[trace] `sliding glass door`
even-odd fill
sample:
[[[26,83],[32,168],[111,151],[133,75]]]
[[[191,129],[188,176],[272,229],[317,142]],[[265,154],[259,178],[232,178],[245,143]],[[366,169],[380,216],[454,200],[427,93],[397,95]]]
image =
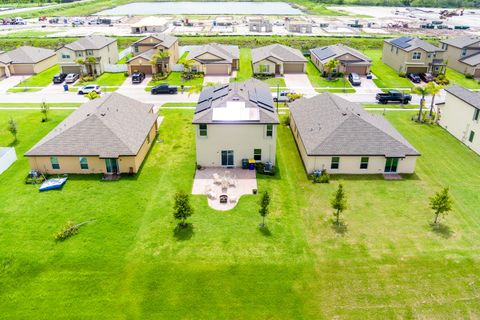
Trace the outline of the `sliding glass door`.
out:
[[[107,173],[118,173],[118,159],[114,158],[106,158],[105,161]]]
[[[221,165],[224,166],[229,167],[233,167],[234,165],[234,151],[232,150],[222,150],[221,153]]]
[[[397,172],[399,158],[386,158],[385,171],[385,173],[393,173]]]

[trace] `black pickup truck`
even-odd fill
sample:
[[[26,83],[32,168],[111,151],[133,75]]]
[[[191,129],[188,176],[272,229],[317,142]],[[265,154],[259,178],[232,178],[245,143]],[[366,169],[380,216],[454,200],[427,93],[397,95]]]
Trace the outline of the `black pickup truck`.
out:
[[[178,87],[176,86],[171,86],[167,84],[161,84],[157,86],[156,86],[151,89],[151,94],[155,95],[156,94],[174,94],[178,92]]]
[[[405,94],[398,91],[390,91],[386,93],[379,93],[376,95],[376,99],[378,103],[382,104],[386,104],[390,102],[396,102],[404,104],[408,104],[412,99],[412,96],[409,94]]]

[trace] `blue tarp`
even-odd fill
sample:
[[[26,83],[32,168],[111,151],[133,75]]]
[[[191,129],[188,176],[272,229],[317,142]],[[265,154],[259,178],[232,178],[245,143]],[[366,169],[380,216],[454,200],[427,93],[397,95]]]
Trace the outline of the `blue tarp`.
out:
[[[39,191],[46,191],[56,189],[60,189],[65,183],[67,179],[66,177],[64,178],[59,178],[49,179],[47,180],[40,186]]]

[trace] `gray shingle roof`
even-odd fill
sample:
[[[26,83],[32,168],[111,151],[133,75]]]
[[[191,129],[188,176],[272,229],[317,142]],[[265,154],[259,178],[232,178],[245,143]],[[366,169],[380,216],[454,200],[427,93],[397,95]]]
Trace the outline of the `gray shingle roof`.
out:
[[[113,38],[97,35],[91,35],[93,36],[88,36],[80,39],[76,41],[65,45],[66,48],[73,50],[97,50],[102,48],[112,43],[118,41],[114,38]]]
[[[361,61],[370,63],[371,59],[365,55],[358,51],[348,46],[341,44],[337,44],[328,46],[316,48],[310,50],[311,54],[316,56],[323,63],[329,60],[334,59],[346,54],[350,54],[356,57]]]
[[[270,45],[253,49],[251,53],[252,57],[252,63],[255,63],[261,61],[270,57],[273,57],[281,61],[286,62],[306,62],[307,60],[303,55],[300,50],[296,49],[283,45],[278,44]]]
[[[111,94],[86,103],[76,110],[28,151],[24,156],[98,156],[102,158],[116,158],[120,156],[136,155],[146,138],[157,118],[157,114],[152,112],[153,105],[143,103],[117,93]]]
[[[480,64],[480,52],[478,52],[463,58],[458,61],[460,61],[466,64],[471,66],[475,66]]]
[[[445,89],[445,91],[449,93],[468,104],[477,109],[480,109],[480,93],[474,92],[467,89],[463,87],[458,85],[454,85]]]
[[[0,55],[0,62],[6,63],[10,62],[16,64],[28,64],[37,63],[53,56],[55,56],[55,52],[53,50],[35,47],[27,46],[23,46],[8,52]]]
[[[290,113],[295,122],[302,141],[309,156],[337,156],[346,155],[400,157],[420,154],[393,127],[390,123],[381,116],[367,112],[357,104],[346,100],[330,93],[324,93],[308,99],[304,98],[296,101],[290,105]]]
[[[217,63],[221,62],[226,63],[232,63],[232,61],[239,58],[239,47],[234,45],[225,45],[214,43],[204,45],[195,47],[191,50],[187,56],[187,60],[193,59],[202,62],[198,57],[206,53],[209,53],[219,58]]]
[[[443,43],[450,45],[454,47],[461,48],[467,47],[476,43],[480,43],[480,37],[470,36],[459,36],[461,37],[452,38],[440,41]]]
[[[415,37],[405,36],[403,36],[398,38],[387,40],[385,41],[403,50],[408,52],[419,48],[424,50],[427,52],[436,52],[443,51],[443,50],[427,42]]]
[[[153,34],[145,37],[133,43],[132,46],[139,45],[145,45],[139,43],[142,42],[142,41],[151,37],[159,41],[155,45],[155,46],[159,46],[160,45],[167,48],[170,48],[178,39],[177,37],[162,33],[157,33],[159,34]]]
[[[269,86],[265,83],[256,79],[250,79],[241,83],[237,82],[233,83],[206,87],[202,90],[197,104],[193,121],[194,124],[205,123],[247,123],[270,124],[279,124],[278,116],[276,112]],[[213,109],[226,107],[227,102],[245,102],[245,108],[254,108],[259,110],[259,120],[254,121],[250,120],[237,120],[223,121],[213,120]]]
[[[127,62],[129,62],[140,57],[141,57],[147,60],[151,60],[152,56],[155,54],[156,50],[153,48],[136,55],[136,56],[130,58]]]

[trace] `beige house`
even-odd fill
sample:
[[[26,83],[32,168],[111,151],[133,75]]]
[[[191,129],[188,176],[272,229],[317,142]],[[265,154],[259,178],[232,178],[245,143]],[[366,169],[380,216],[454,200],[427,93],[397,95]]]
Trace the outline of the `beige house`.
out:
[[[480,93],[473,92],[461,86],[456,85],[445,89],[446,93],[445,102],[437,105],[439,109],[440,116],[439,125],[445,129],[464,144],[475,152],[480,155]]]
[[[285,29],[290,32],[297,33],[308,33],[306,34],[312,33],[313,26],[311,22],[305,21],[287,19],[285,21]]]
[[[385,40],[383,48],[382,61],[399,73],[429,73],[436,74],[441,73],[445,65],[444,62],[443,50],[429,43],[417,38],[406,36],[401,36],[403,37],[387,40]]]
[[[179,60],[179,51],[178,40],[176,37],[164,34],[154,34],[145,37],[132,44],[132,51],[135,56],[127,61],[129,75],[136,71],[142,72],[146,74],[154,74],[159,72],[162,70],[165,72],[169,72],[172,70],[172,66]],[[155,65],[151,63],[153,56],[160,52],[168,52],[168,59],[164,61],[160,61]],[[163,66],[159,65],[163,63]]]
[[[105,72],[106,66],[117,62],[119,58],[116,38],[94,35],[85,37],[64,46],[57,51],[57,55],[61,70],[64,73],[78,73],[76,74],[93,73],[99,75]],[[88,71],[86,66],[76,63],[80,59],[84,60],[90,57],[94,57],[96,59],[96,63]]]
[[[6,77],[13,75],[26,75],[37,74],[57,64],[57,57],[54,51],[52,50],[42,48],[27,46],[23,46],[8,52],[0,52],[0,79]]]
[[[480,37],[470,36],[464,36],[441,41],[443,50],[445,50],[445,57],[448,61],[448,66],[453,69],[464,74],[470,74],[477,78],[480,78]]]
[[[268,161],[275,165],[277,127],[279,123],[278,116],[275,110],[269,86],[263,82],[255,79],[251,79],[245,82],[226,84],[204,88],[200,95],[193,120],[196,132],[196,158],[197,164],[203,167],[241,167],[243,159],[249,159],[264,163]]]
[[[325,64],[331,60],[338,60],[337,69],[333,71],[346,74],[355,73],[359,75],[367,75],[370,71],[371,59],[353,48],[340,44],[339,44],[316,48],[310,50],[311,58],[312,63],[322,72],[326,72]]]
[[[253,17],[255,18],[250,18],[248,21],[249,31],[252,32],[272,32],[273,26],[273,24],[268,19],[261,17]]]
[[[202,72],[206,75],[230,75],[235,70],[239,69],[239,47],[232,45],[225,45],[214,43],[194,47],[188,54],[186,59],[194,61],[192,68],[192,72]]]
[[[152,33],[161,33],[165,31],[168,27],[171,20],[167,18],[152,16],[142,18],[137,22],[133,23],[131,26],[131,33],[135,34]]]
[[[290,104],[290,126],[296,142],[307,173],[324,170],[333,174],[358,174],[413,173],[415,169],[416,159],[420,155],[393,127],[388,121],[381,116],[367,112],[357,104],[330,93],[324,93],[310,98],[303,98]]]
[[[24,155],[28,158],[31,169],[48,174],[96,174],[100,173],[107,174],[132,173],[138,172],[157,134],[157,115],[153,110],[153,104],[145,104],[117,93],[113,93],[84,104],[49,133]]]
[[[278,44],[274,44],[258,48],[252,49],[252,56],[253,74],[278,74],[282,75],[286,73],[305,73],[307,60],[303,55],[300,50]]]

